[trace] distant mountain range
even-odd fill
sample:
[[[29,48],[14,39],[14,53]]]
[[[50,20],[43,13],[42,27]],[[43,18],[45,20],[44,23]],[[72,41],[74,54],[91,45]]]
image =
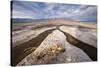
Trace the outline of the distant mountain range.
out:
[[[11,18],[12,22],[16,23],[20,23],[33,22],[42,22],[47,21],[52,19],[36,19],[24,18]]]
[[[58,19],[62,20],[60,19],[65,20],[69,20],[73,21],[73,19],[69,19],[61,18],[56,18],[44,19],[36,19],[24,18],[11,18],[12,22],[15,23],[21,23],[34,22],[42,22],[50,20],[60,20]],[[89,19],[85,21],[80,21],[83,22],[96,22],[98,21],[93,19]]]
[[[20,23],[31,22],[33,21],[33,19],[21,18],[11,18],[12,22],[16,23]]]

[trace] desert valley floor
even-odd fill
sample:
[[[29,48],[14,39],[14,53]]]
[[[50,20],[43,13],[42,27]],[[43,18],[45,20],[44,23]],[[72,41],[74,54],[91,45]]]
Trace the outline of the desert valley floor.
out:
[[[12,34],[11,51],[11,65],[29,65],[44,64],[48,64],[65,63],[83,62],[97,61],[97,31],[96,24],[85,22],[80,22],[64,20],[51,20],[43,22],[35,23],[36,22],[28,23],[18,23],[12,24],[12,31],[11,36]]]

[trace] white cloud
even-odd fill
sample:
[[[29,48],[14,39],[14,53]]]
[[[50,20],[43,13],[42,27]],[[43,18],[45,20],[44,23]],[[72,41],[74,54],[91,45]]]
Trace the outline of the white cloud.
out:
[[[93,13],[94,11],[96,14],[97,8],[96,7],[90,6],[89,7],[85,6],[80,6],[80,8],[79,8],[74,11],[73,11],[72,15],[75,16],[80,16],[78,17],[83,16],[87,16]],[[84,8],[85,8],[85,9],[84,10]]]
[[[45,11],[43,12],[47,14],[47,17],[52,18],[60,18],[69,17],[70,16],[72,11],[74,11],[74,9],[66,9],[66,5],[63,5],[59,4],[61,5],[57,4],[47,3],[45,3],[46,7],[43,11]],[[59,9],[57,10],[53,8],[55,8]],[[69,14],[69,12],[70,12],[70,13]]]
[[[12,18],[32,18],[32,16],[27,14],[27,13],[22,12],[13,10],[12,14]]]

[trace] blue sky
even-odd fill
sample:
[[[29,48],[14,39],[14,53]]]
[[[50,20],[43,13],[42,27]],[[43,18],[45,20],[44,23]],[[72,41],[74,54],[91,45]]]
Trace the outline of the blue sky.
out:
[[[83,21],[97,21],[97,7],[93,5],[87,5],[73,4],[68,4],[54,3],[40,2],[26,1],[15,1],[13,0],[13,3],[12,8],[13,6],[12,14],[12,18],[28,18],[37,19],[41,19],[56,18],[62,18],[73,19]]]

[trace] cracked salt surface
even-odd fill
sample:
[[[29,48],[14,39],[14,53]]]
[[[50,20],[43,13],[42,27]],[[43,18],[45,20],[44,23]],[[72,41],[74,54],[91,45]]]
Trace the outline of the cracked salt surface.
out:
[[[92,32],[91,30],[89,31],[85,31],[85,32],[80,30],[79,28],[75,27],[70,27],[64,26],[60,26],[60,29],[66,32],[66,33],[70,33],[72,36],[79,40],[83,41],[83,42],[93,46],[94,47],[98,48],[97,47],[97,36],[96,32]],[[83,29],[84,29],[84,28],[83,27]]]
[[[26,65],[35,64],[46,64],[46,63],[50,64],[53,63],[51,64],[56,63],[64,63],[79,62],[85,62],[92,61],[85,52],[81,50],[81,49],[74,46],[68,42],[66,41],[66,37],[62,32],[58,30],[54,30],[51,34],[48,35],[40,45],[34,52],[30,54],[21,61],[18,65],[22,65],[22,64]],[[33,55],[40,55],[40,56],[44,53],[48,51],[48,49],[55,45],[57,45],[55,44],[61,45],[65,48],[65,52],[63,53],[61,53],[57,55],[55,55],[51,57],[52,56],[47,56],[47,55],[41,59],[37,61],[35,60],[37,60],[35,56]],[[54,53],[55,53],[55,51],[51,51]]]

